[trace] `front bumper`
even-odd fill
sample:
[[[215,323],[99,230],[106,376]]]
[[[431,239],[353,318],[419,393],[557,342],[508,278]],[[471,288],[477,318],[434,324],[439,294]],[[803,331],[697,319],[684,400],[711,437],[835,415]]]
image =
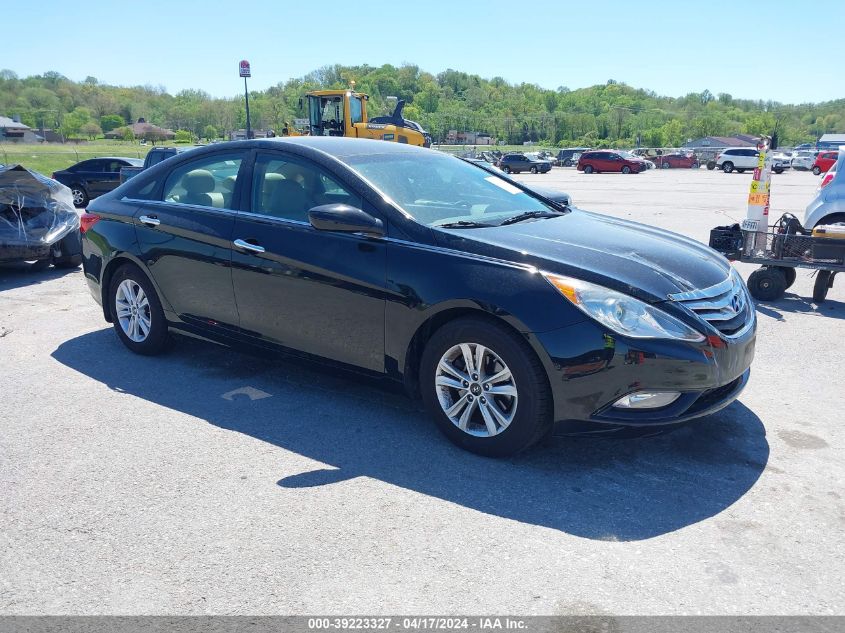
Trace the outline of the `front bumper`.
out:
[[[544,351],[544,362],[554,397],[554,418],[559,432],[609,432],[632,428],[661,429],[716,412],[735,400],[747,384],[754,355],[756,323],[736,339],[713,336],[701,343],[651,339],[631,339],[616,335],[592,321],[585,321],[565,328],[531,336]],[[637,391],[677,391],[682,395],[668,406],[652,409],[620,409],[612,406],[619,399]]]

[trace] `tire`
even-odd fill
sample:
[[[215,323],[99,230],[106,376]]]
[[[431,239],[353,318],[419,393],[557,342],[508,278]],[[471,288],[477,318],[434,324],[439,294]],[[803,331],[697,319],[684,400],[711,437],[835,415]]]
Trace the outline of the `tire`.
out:
[[[664,169],[669,169],[670,167],[670,163],[665,161],[663,163],[662,161],[661,167]]]
[[[565,159],[563,162],[563,166],[566,167],[571,167],[572,165],[572,161],[569,159]]]
[[[797,272],[795,268],[791,267],[778,267],[784,276],[786,285],[785,286],[785,290],[790,288],[794,283],[797,277]]]
[[[71,190],[73,198],[74,206],[78,208],[85,208],[90,200],[90,198],[83,186],[77,184],[71,185]]]
[[[549,432],[552,426],[552,397],[544,368],[527,343],[503,325],[478,317],[464,317],[448,323],[435,332],[426,345],[420,364],[420,383],[424,403],[441,431],[456,445],[466,450],[489,457],[506,457],[527,449]],[[468,349],[471,362],[475,364],[479,346],[486,348],[482,364],[489,373],[502,374],[503,366],[509,370],[508,376],[495,383],[485,383],[483,374],[474,370],[464,373],[467,368],[463,348]],[[490,398],[490,387],[514,393]],[[465,405],[450,416],[446,411],[463,400]],[[457,375],[466,375],[467,381],[460,380]],[[462,420],[467,431],[458,427]],[[502,422],[510,416],[509,423]]]
[[[737,173],[742,174],[745,172],[745,169],[736,169]]]
[[[733,163],[729,161],[722,163],[722,169],[724,173],[730,173],[733,171],[734,167]]]
[[[773,301],[782,297],[786,289],[787,283],[787,279],[779,267],[763,267],[753,272],[749,277],[747,285],[750,293],[754,298],[763,301]]]
[[[821,303],[825,301],[828,291],[833,284],[833,278],[835,273],[827,270],[821,270],[817,273],[813,291],[813,301],[816,303]]]
[[[511,173],[511,168],[508,166],[503,166],[502,169],[504,173],[509,174]]]
[[[631,170],[629,166],[625,165],[624,167],[623,165],[621,172],[624,174],[630,174],[631,172]]]
[[[709,160],[706,164],[707,169],[713,171],[711,170],[715,170],[716,166],[716,162],[712,160]]]
[[[537,167],[531,167],[530,169],[530,173],[535,174],[539,173]]]
[[[778,174],[782,174],[784,170],[783,168],[773,168],[774,173]]]
[[[59,268],[75,268],[81,265],[82,261],[81,233],[77,230],[70,233],[58,243],[59,256],[55,254],[52,260],[53,265]]]
[[[166,350],[169,342],[168,327],[162,307],[156,292],[146,275],[134,264],[126,264],[114,272],[109,290],[109,308],[111,312],[113,325],[118,337],[128,349],[138,354],[151,356],[159,354]],[[125,323],[132,320],[127,313],[127,319],[122,319],[118,312],[118,292],[122,292],[120,301],[123,305],[122,310],[126,311],[132,302],[127,301],[124,284],[141,290],[146,301],[146,305],[137,306],[139,315],[145,315],[149,324],[146,335],[141,338],[132,339],[124,328],[132,332],[131,323]],[[143,325],[139,323],[137,332],[139,336],[143,335]]]
[[[821,174],[821,170],[818,166],[814,166],[812,169],[812,173],[817,176]]]
[[[584,168],[584,173],[589,174],[593,173],[594,170],[592,166],[588,165],[587,164]]]

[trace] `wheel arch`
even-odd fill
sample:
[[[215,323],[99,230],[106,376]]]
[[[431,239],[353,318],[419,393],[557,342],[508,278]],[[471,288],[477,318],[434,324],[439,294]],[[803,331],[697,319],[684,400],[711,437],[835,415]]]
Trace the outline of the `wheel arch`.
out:
[[[543,357],[544,352],[531,337],[526,334],[527,330],[519,320],[510,315],[504,316],[496,314],[477,305],[449,305],[428,316],[416,329],[405,351],[403,371],[403,380],[406,392],[411,396],[415,398],[419,397],[419,377],[420,363],[427,343],[435,333],[446,324],[463,317],[476,317],[506,328],[526,343],[531,350],[538,358],[544,367],[548,366]]]
[[[157,285],[144,264],[138,258],[131,254],[124,252],[112,258],[105,266],[102,275],[100,283],[101,303],[105,320],[110,323],[113,322],[113,316],[110,309],[110,300],[108,292],[115,273],[122,267],[128,265],[136,266],[147,278],[155,289],[159,300],[167,313],[169,306],[165,301]]]

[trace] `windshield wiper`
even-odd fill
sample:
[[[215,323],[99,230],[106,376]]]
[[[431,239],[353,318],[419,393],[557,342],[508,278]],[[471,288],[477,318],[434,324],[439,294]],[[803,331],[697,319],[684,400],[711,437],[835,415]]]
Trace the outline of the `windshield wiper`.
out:
[[[506,219],[499,224],[499,226],[509,225],[515,223],[534,218],[548,218],[561,216],[564,213],[559,213],[548,211],[528,211]]]
[[[472,221],[461,220],[457,221],[434,225],[435,227],[440,228],[473,228],[490,227],[495,225],[483,223]]]

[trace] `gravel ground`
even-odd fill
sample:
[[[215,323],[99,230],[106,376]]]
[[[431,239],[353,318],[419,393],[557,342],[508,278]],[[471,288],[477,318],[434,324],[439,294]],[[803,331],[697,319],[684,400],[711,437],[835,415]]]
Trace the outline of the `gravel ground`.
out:
[[[80,272],[0,270],[0,525],[0,614],[335,614],[390,613],[605,614],[842,614],[845,599],[842,535],[845,519],[843,498],[845,280],[820,307],[811,303],[812,277],[804,270],[784,300],[758,305],[759,335],[751,383],[739,401],[722,412],[671,434],[638,440],[559,439],[512,460],[492,461],[462,452],[443,440],[415,403],[378,385],[300,365],[251,357],[187,339],[162,358],[135,357],[123,348],[89,295]],[[524,176],[524,181],[560,185],[581,207],[653,224],[706,241],[710,227],[742,218],[750,176],[697,170],[657,170],[638,175],[587,175],[558,167],[548,175]],[[819,179],[805,172],[774,175],[772,212],[802,211]]]

